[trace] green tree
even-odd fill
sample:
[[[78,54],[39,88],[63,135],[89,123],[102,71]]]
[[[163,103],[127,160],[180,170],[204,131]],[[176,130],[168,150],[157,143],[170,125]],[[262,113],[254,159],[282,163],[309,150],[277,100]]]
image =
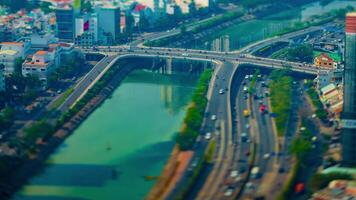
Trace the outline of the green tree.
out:
[[[339,179],[342,180],[352,180],[352,176],[348,174],[344,173],[337,173],[333,172],[335,173],[322,174],[318,173],[312,176],[309,185],[310,183],[311,190],[315,192],[316,191],[324,188],[328,186],[328,185],[331,181]]]
[[[46,1],[42,2],[41,1],[40,8],[45,14],[47,14],[53,11],[50,7],[53,5],[49,2],[44,2]]]
[[[28,143],[33,143],[33,142],[41,137],[44,137],[48,135],[53,133],[54,129],[53,128],[50,124],[43,120],[33,124],[32,126],[26,129],[25,128],[24,140]]]
[[[21,57],[17,58],[16,57],[14,64],[14,73],[19,74],[21,77],[22,73],[22,65],[24,61]]]
[[[125,30],[124,30],[128,35],[129,37],[132,33],[134,28],[134,18],[131,13],[132,12],[127,11],[125,17]]]
[[[89,13],[93,12],[93,7],[90,1],[86,0],[81,0],[81,10],[85,12],[89,12]]]
[[[148,30],[149,28],[149,22],[144,12],[142,11],[141,10],[139,17],[139,28],[141,31]]]
[[[287,52],[287,59],[292,61],[307,62],[312,62],[313,60],[313,48],[312,46],[307,44],[308,45],[301,45],[293,48],[289,48]]]

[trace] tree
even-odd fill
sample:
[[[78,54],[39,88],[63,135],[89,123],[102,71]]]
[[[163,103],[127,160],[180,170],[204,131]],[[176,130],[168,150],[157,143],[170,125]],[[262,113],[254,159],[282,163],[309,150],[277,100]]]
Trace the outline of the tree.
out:
[[[322,174],[318,173],[318,174],[313,175],[310,181],[310,186],[313,192],[324,188],[328,186],[328,185],[331,181],[339,179],[342,180],[352,180],[352,176],[348,174],[344,173],[337,173],[333,172],[335,173]]]
[[[134,18],[131,13],[132,12],[127,11],[126,13],[125,20],[126,27],[125,28],[125,32],[129,35],[133,32],[134,22]]]
[[[307,62],[312,62],[313,60],[313,47],[310,45],[301,45],[294,48],[289,48],[287,51],[287,59],[292,61]]]
[[[46,1],[42,2],[41,1],[40,8],[45,14],[47,14],[53,11],[50,7],[53,5],[49,2],[44,2]]]
[[[6,6],[9,7],[11,12],[16,12],[21,9],[26,9],[29,5],[27,1],[28,0],[0,0],[0,5]]]
[[[148,30],[149,28],[149,22],[144,12],[142,11],[141,10],[139,17],[139,26],[140,30]]]
[[[14,64],[14,73],[21,75],[22,75],[22,65],[24,61],[21,57],[17,58],[16,57]]]
[[[30,127],[26,129],[25,128],[25,133],[24,137],[25,141],[30,142],[30,143],[41,137],[44,137],[50,134],[54,131],[53,127],[48,123],[44,121],[40,121],[38,122],[37,122]]]
[[[195,5],[195,0],[192,0],[190,4],[189,5],[189,13],[191,16],[195,16],[197,12],[196,3]]]
[[[180,33],[181,35],[185,35],[186,33],[186,27],[183,23],[183,25],[181,25],[180,29]]]
[[[93,12],[93,8],[91,2],[87,0],[81,0],[81,10],[85,12],[89,12],[89,13]]]

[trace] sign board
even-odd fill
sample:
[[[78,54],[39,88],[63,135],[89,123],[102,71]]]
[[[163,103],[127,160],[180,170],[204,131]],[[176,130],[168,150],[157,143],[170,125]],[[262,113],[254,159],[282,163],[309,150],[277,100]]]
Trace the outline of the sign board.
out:
[[[342,119],[341,122],[341,127],[344,128],[352,129],[356,129],[356,120],[346,119]]]

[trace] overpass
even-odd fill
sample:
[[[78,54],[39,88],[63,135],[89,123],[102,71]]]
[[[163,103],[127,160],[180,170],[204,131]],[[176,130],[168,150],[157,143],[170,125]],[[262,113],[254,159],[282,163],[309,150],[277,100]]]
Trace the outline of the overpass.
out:
[[[300,31],[297,33],[291,33],[286,36],[270,39],[266,41],[256,43],[239,51],[233,52],[220,52],[212,51],[177,48],[148,47],[131,45],[129,46],[100,46],[93,48],[82,48],[81,50],[85,53],[91,54],[92,53],[104,55],[103,59],[99,61],[75,87],[73,92],[59,108],[61,112],[65,112],[86,94],[87,91],[104,75],[106,71],[120,59],[131,57],[139,57],[181,59],[213,62],[215,65],[214,75],[211,81],[208,94],[209,103],[206,110],[210,115],[216,114],[220,125],[210,120],[205,120],[203,124],[202,130],[213,132],[216,126],[223,127],[219,137],[225,138],[219,146],[221,155],[216,161],[214,170],[211,174],[215,177],[224,177],[229,166],[224,158],[227,157],[231,160],[234,153],[230,145],[231,141],[231,137],[233,134],[232,129],[230,93],[231,89],[231,81],[235,72],[239,65],[252,65],[272,69],[283,69],[287,68],[296,72],[305,74],[316,75],[320,72],[329,70],[324,68],[318,68],[310,64],[300,63],[253,56],[250,53],[273,43],[291,38],[314,31],[321,30],[318,28],[313,28],[308,31]],[[196,152],[192,160],[200,159],[208,142],[204,140],[197,145]],[[186,172],[176,187],[167,197],[174,197],[180,189],[189,178],[189,176]],[[213,198],[215,194],[220,186],[223,179],[219,178],[216,183],[212,182],[211,187],[206,197]],[[216,95],[220,88],[228,88],[228,95]],[[219,76],[219,79],[214,78]]]

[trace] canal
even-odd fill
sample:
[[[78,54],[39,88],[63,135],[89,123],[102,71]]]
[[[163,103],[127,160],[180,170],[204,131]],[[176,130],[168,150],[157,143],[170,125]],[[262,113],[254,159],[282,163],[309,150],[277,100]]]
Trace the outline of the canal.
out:
[[[196,84],[197,77],[185,74],[166,75],[140,70],[131,73],[107,100],[65,141],[49,159],[43,172],[34,177],[13,199],[18,200],[95,200],[99,199],[112,200],[130,200],[143,199],[155,182],[145,178],[159,175],[173,147],[173,136],[180,128],[185,112],[186,105],[190,100]],[[210,48],[213,40],[224,35],[230,35],[230,50],[238,49],[248,44],[268,37],[277,33],[296,22],[308,20],[308,16],[316,14],[320,15],[334,9],[343,8],[349,5],[356,6],[356,1],[340,1],[336,0],[324,6],[318,3],[314,3],[275,14],[261,19],[239,24],[220,31],[206,39],[205,48]]]
[[[153,176],[159,176],[162,169],[172,150],[174,133],[178,131],[184,118],[186,105],[190,102],[197,80],[197,76],[182,74],[166,75],[140,70],[131,73],[105,102],[66,140],[48,160],[44,171],[35,177],[16,195],[14,199],[21,200],[79,200],[86,199],[95,200],[102,199],[109,200],[128,199],[132,200],[144,198],[154,184],[155,180],[147,180]]]

